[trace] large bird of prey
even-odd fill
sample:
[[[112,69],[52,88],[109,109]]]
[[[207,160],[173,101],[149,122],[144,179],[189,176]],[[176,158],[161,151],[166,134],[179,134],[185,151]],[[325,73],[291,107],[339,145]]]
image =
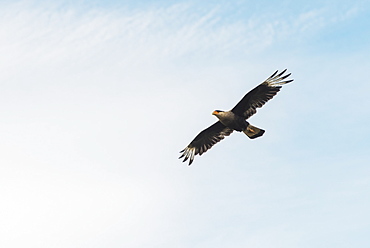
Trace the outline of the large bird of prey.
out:
[[[283,85],[292,82],[293,80],[283,81],[291,75],[291,74],[282,75],[286,72],[286,69],[278,74],[278,70],[263,82],[245,95],[234,108],[229,111],[214,110],[212,114],[220,120],[215,123],[198,134],[188,146],[179,153],[183,153],[179,158],[184,157],[183,163],[189,159],[189,165],[191,165],[194,159],[194,156],[198,154],[201,155],[226,136],[228,136],[234,131],[243,132],[251,139],[259,137],[263,135],[265,131],[250,124],[246,120],[258,111],[255,109],[262,107],[266,102],[274,97]]]

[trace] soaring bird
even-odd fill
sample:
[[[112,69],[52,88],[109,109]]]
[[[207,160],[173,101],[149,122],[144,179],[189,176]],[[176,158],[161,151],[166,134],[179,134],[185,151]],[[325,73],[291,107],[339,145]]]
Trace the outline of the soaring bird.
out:
[[[230,135],[234,131],[243,132],[251,139],[259,137],[263,135],[265,131],[250,124],[246,120],[257,112],[257,108],[261,108],[266,102],[274,97],[280,90],[283,85],[291,82],[294,80],[289,80],[283,81],[291,75],[291,73],[284,75],[286,69],[281,72],[275,71],[272,75],[259,85],[246,94],[236,105],[236,106],[229,111],[214,110],[212,114],[220,120],[209,127],[200,132],[191,142],[187,147],[179,152],[183,154],[178,158],[180,159],[184,157],[183,163],[189,159],[189,165],[192,164],[195,155],[201,155],[225,137]]]

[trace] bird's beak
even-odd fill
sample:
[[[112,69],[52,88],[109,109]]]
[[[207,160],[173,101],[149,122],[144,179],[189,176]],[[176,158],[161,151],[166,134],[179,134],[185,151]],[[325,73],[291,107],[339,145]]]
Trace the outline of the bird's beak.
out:
[[[214,111],[213,110],[212,115],[216,115],[220,112],[217,111]]]

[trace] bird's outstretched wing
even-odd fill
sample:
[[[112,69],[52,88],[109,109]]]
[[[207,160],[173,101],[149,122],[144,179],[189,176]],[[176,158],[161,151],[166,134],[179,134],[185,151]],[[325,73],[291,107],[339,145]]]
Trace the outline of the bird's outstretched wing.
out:
[[[289,80],[283,81],[292,74],[283,75],[286,71],[286,69],[277,75],[278,71],[277,71],[262,83],[253,89],[244,96],[240,101],[231,111],[237,115],[245,117],[247,119],[258,111],[255,109],[262,107],[267,101],[271,99],[279,92],[282,85],[292,82],[294,80]]]
[[[189,159],[189,166],[193,162],[194,156],[198,154],[201,155],[209,149],[218,142],[222,140],[225,136],[229,136],[233,131],[233,130],[225,126],[220,122],[218,121],[198,134],[190,144],[186,148],[181,151],[182,155],[179,158],[185,157],[183,163]]]

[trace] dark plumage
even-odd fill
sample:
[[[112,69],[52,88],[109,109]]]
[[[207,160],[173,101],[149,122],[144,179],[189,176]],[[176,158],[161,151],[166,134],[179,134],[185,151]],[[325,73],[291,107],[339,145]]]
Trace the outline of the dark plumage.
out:
[[[179,153],[183,153],[179,158],[184,157],[183,163],[189,159],[189,165],[191,165],[194,159],[194,156],[198,154],[201,155],[218,142],[231,134],[234,130],[239,132],[243,131],[249,138],[253,139],[262,136],[265,131],[249,124],[246,120],[258,111],[256,109],[262,107],[267,101],[271,99],[279,92],[282,85],[292,82],[294,80],[288,80],[284,81],[284,79],[288,78],[291,74],[282,75],[286,72],[286,69],[277,75],[278,71],[277,71],[263,82],[249,92],[238,102],[234,108],[228,111],[215,110],[212,114],[216,116],[219,120],[208,128],[199,133],[189,145]]]

